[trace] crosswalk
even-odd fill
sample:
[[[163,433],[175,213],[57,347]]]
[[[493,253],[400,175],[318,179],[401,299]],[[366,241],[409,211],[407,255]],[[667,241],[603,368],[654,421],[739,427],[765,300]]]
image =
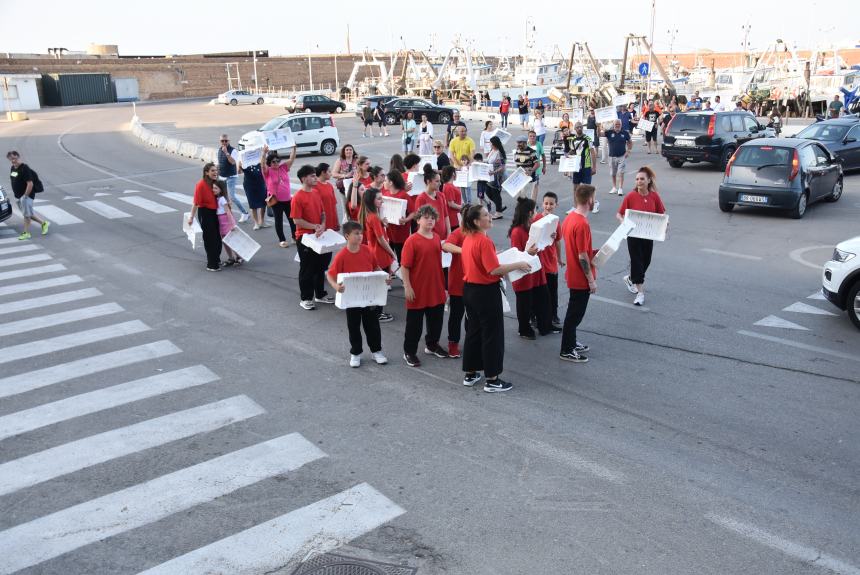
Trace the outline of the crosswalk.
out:
[[[28,400],[28,407],[0,415],[0,446],[16,442],[17,449],[1,452],[26,454],[9,459],[0,455],[0,509],[19,506],[30,497],[50,501],[53,482],[99,466],[117,465],[116,472],[122,475],[125,469],[116,461],[131,455],[156,458],[173,443],[267,416],[266,408],[247,395],[232,393],[217,398],[218,375],[205,366],[184,361],[181,349],[169,340],[159,339],[154,328],[129,316],[128,311],[61,265],[45,249],[4,251],[0,243],[0,409],[11,398]],[[326,458],[327,454],[294,430],[238,449],[224,445],[220,455],[72,505],[50,510],[38,517],[14,524],[14,515],[7,515],[0,533],[0,575],[35,568],[48,561],[62,561],[97,541],[110,551],[112,538],[119,535],[126,546],[133,530],[169,519],[181,530],[193,529],[194,508],[272,478],[280,478]],[[138,567],[146,574],[261,574],[312,554],[331,550],[400,516],[406,511],[367,483],[360,483],[300,508],[268,509],[256,524],[215,534],[215,540],[194,549],[170,550],[176,556],[158,565],[142,564]],[[117,416],[123,406],[203,386],[211,390],[200,404],[155,414],[125,422]],[[67,439],[63,428],[86,416],[102,425],[95,434]],[[41,447],[26,434],[50,429],[62,442]],[[143,202],[126,202],[146,210]],[[95,381],[107,382],[94,390]],[[124,549],[112,549],[120,557]]]

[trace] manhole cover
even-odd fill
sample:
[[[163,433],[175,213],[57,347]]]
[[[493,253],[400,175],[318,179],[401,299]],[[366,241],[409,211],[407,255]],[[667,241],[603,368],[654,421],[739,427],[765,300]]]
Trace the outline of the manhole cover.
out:
[[[331,554],[316,556],[300,566],[292,575],[415,575],[415,569],[401,566]]]

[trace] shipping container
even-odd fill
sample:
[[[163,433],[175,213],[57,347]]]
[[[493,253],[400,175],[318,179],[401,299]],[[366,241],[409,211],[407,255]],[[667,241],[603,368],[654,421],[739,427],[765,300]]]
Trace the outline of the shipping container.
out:
[[[116,101],[116,96],[111,79],[110,74],[42,74],[42,81],[44,100],[44,104],[48,106],[67,106],[89,104],[111,103]]]
[[[115,96],[116,95],[116,102],[131,102],[139,100],[139,86],[137,78],[114,78],[113,80]]]

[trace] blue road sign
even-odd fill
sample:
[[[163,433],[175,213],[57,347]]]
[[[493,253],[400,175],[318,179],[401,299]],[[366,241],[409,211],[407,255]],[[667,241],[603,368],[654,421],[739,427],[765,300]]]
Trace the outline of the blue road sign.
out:
[[[641,76],[647,76],[649,73],[649,65],[647,62],[643,62],[639,65],[638,70]]]

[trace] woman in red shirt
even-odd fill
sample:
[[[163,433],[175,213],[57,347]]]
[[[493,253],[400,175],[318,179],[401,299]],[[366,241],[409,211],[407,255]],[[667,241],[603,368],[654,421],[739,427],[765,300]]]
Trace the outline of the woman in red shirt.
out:
[[[351,221],[358,221],[358,214],[361,204],[361,195],[365,189],[371,186],[373,179],[370,173],[370,160],[365,156],[360,156],[358,160],[357,167],[346,197],[346,211]]]
[[[372,187],[364,192],[362,206],[359,215],[359,221],[362,225],[367,244],[373,253],[379,268],[388,271],[391,265],[396,259],[396,255],[388,242],[383,223],[379,216],[379,210],[382,204],[382,195],[379,189]]]
[[[399,261],[401,257],[403,245],[411,232],[411,224],[414,218],[414,196],[409,196],[406,190],[406,184],[400,172],[394,169],[388,173],[386,183],[387,192],[384,195],[395,198],[407,201],[406,217],[400,219],[399,222],[388,222],[387,226],[389,242]]]
[[[499,377],[503,370],[504,344],[504,321],[502,309],[502,291],[500,285],[500,277],[514,270],[530,271],[530,267],[525,261],[500,266],[496,253],[495,246],[487,234],[492,226],[492,221],[486,208],[481,205],[474,205],[465,210],[462,226],[465,235],[461,252],[464,277],[463,298],[468,319],[463,349],[464,385],[471,387],[481,379],[480,371],[484,371],[485,381],[484,392],[501,392],[510,390],[513,386]]]
[[[501,100],[499,111],[501,118],[501,128],[507,128],[508,124],[508,117],[511,105],[510,97],[506,96]]]
[[[512,283],[516,298],[517,317],[519,325],[519,336],[524,339],[533,340],[537,337],[530,323],[532,316],[536,317],[538,330],[541,335],[560,334],[562,329],[552,325],[551,320],[550,304],[545,271],[542,266],[540,269],[521,278]],[[527,248],[530,226],[535,210],[535,202],[529,198],[519,198],[508,234],[512,247],[534,256],[538,251],[535,244]]]
[[[196,184],[190,215],[187,223],[190,227],[196,214],[202,231],[203,241],[207,259],[207,271],[215,272],[220,271],[220,256],[222,249],[222,245],[219,222],[217,214],[217,203],[216,196],[220,191],[218,180],[218,166],[210,161],[204,165],[202,179]]]
[[[448,330],[448,353],[450,357],[455,358],[461,357],[459,342],[461,335],[461,326],[465,313],[465,307],[463,301],[463,285],[462,246],[465,238],[462,228],[456,227],[441,246],[443,250],[451,255],[451,262],[448,269],[447,280],[449,309]],[[464,206],[462,211],[464,214],[468,206]]]
[[[665,214],[665,208],[656,188],[656,178],[654,172],[648,167],[641,167],[637,173],[635,179],[636,185],[635,189],[627,194],[624,198],[616,216],[619,222],[623,221],[627,209],[661,214]],[[624,277],[624,281],[630,292],[636,294],[633,304],[639,306],[644,305],[645,297],[644,283],[646,271],[650,265],[653,251],[653,240],[639,238],[627,237],[627,243],[630,260],[630,274]]]
[[[445,197],[447,206],[446,212],[449,222],[450,229],[455,230],[459,225],[459,214],[463,206],[463,197],[461,189],[453,184],[456,174],[456,169],[452,166],[445,166],[441,171],[442,192]]]
[[[447,214],[447,202],[445,197],[441,190],[441,180],[438,172],[432,169],[429,165],[425,165],[423,177],[426,187],[425,192],[418,196],[415,203],[416,211],[425,205],[430,205],[435,209],[438,215],[435,221],[435,226],[433,231],[441,238],[445,238],[449,235],[450,231]]]

